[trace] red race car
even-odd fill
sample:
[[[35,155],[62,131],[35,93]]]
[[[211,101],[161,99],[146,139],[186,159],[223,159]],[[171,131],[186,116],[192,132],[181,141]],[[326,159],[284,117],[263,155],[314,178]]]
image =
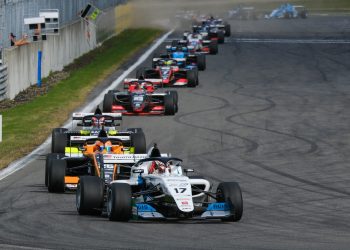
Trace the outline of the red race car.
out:
[[[176,91],[168,91],[164,93],[154,93],[155,88],[152,83],[153,82],[142,80],[134,80],[124,83],[124,86],[128,86],[128,91],[121,92],[117,90],[111,90],[104,96],[103,107],[103,112],[121,113],[124,115],[174,115],[178,110],[178,96]]]
[[[173,59],[164,59],[160,58],[153,61],[154,65],[153,64],[154,68],[141,68],[137,70],[136,75],[137,78],[143,77],[146,80],[151,82],[158,87],[194,87],[199,84],[198,77],[198,70],[195,68],[187,69],[189,68],[180,68],[177,61]]]

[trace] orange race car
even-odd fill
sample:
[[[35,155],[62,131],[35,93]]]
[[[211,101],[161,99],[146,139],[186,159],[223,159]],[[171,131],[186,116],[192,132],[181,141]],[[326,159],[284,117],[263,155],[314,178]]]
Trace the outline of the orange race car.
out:
[[[104,137],[99,137],[86,140],[83,146],[76,152],[71,153],[70,156],[65,156],[60,154],[54,153],[47,155],[45,173],[47,180],[48,191],[50,192],[63,193],[66,189],[75,190],[79,181],[79,177],[84,175],[97,176],[103,179],[108,183],[113,180],[128,178],[130,174],[130,166],[139,160],[147,157],[147,154],[130,154],[129,147],[124,147],[120,139]]]

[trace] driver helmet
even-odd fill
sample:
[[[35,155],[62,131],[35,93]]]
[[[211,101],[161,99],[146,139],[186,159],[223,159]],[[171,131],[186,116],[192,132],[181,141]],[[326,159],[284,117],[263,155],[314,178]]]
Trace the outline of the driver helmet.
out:
[[[105,148],[104,143],[98,140],[97,140],[95,144],[96,146],[96,150],[102,152],[104,149]]]
[[[105,145],[104,145],[106,149],[107,154],[108,153],[111,153],[112,151],[112,145],[111,141],[107,140],[109,141],[106,141]]]
[[[164,163],[160,161],[156,160],[154,162],[153,160],[148,170],[148,173],[151,174],[161,174],[165,172],[166,167]]]
[[[173,62],[172,60],[168,60],[164,62],[164,65],[169,66],[171,66]]]

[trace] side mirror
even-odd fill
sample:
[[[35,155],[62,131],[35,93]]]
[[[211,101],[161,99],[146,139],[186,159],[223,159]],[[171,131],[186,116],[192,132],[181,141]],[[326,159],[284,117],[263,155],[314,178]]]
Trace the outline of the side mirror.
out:
[[[140,174],[144,173],[144,169],[133,169],[133,171],[131,172]]]
[[[194,169],[183,169],[183,170],[186,174],[189,173],[193,173],[194,171]]]

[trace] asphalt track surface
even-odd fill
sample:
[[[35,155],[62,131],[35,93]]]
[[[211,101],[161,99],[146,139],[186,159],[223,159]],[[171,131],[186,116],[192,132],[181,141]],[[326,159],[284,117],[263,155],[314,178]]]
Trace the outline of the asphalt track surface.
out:
[[[200,73],[200,85],[195,89],[179,89],[179,113],[173,117],[128,117],[124,119],[124,127],[143,127],[149,145],[157,142],[161,150],[184,159],[185,165],[196,169],[199,174],[208,177],[215,185],[221,181],[238,181],[242,187],[244,202],[244,212],[242,220],[237,223],[223,223],[219,221],[182,221],[160,222],[133,221],[126,223],[111,222],[104,217],[79,216],[76,211],[74,194],[49,194],[44,185],[44,152],[25,168],[0,181],[0,249],[15,249],[49,248],[58,249],[106,249],[110,248],[147,249],[348,249],[350,242],[350,169],[349,165],[350,155],[350,95],[350,44],[274,43],[241,43],[232,40],[220,47],[218,56],[207,56],[207,70]],[[300,20],[270,20],[273,24],[288,27],[290,38],[300,26]],[[328,17],[329,31],[324,27],[324,38],[330,37],[329,33],[334,33],[333,22],[349,23],[349,17]],[[249,26],[249,22],[240,22],[231,22],[236,27]],[[265,28],[269,23],[265,20],[256,22]],[[316,26],[310,17],[306,22]]]

